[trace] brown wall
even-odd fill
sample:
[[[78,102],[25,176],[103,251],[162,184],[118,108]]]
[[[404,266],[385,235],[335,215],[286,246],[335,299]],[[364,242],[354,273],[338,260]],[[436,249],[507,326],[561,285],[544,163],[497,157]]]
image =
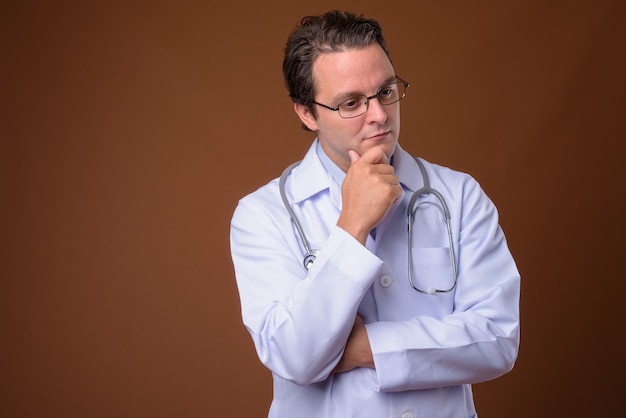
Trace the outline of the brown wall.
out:
[[[228,246],[229,220],[238,198],[278,175],[285,165],[301,157],[312,137],[301,130],[280,79],[281,52],[286,36],[301,15],[344,7],[379,19],[385,28],[398,74],[412,82],[407,99],[402,104],[402,145],[427,159],[474,174],[501,210],[501,221],[523,276],[521,353],[515,370],[504,378],[474,387],[481,418],[609,416],[621,407],[621,392],[624,369],[623,348],[618,339],[624,336],[622,247],[625,169],[620,145],[625,139],[624,1],[340,1],[282,2],[224,2],[218,10],[212,2],[43,2],[16,2],[2,11],[0,155],[2,197],[0,233],[0,417],[148,417],[265,416],[271,395],[271,379],[254,354],[252,343],[242,325]]]

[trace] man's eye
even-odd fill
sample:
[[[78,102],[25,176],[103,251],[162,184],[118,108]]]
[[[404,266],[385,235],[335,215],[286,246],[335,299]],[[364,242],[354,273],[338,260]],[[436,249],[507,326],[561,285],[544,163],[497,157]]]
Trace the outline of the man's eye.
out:
[[[350,99],[343,102],[340,106],[342,108],[347,109],[345,110],[353,109],[358,107],[362,104],[363,100],[358,98],[354,98],[356,99]]]
[[[390,87],[388,88],[381,89],[379,95],[382,97],[389,97],[393,96],[394,92],[394,89]]]

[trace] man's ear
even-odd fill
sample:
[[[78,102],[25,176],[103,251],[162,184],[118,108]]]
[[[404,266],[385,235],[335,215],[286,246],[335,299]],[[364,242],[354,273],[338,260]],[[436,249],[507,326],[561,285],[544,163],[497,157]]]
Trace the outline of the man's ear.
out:
[[[312,131],[317,131],[318,127],[317,128],[317,123],[312,111],[308,106],[298,103],[294,103],[294,109],[296,113],[302,122],[306,127]]]

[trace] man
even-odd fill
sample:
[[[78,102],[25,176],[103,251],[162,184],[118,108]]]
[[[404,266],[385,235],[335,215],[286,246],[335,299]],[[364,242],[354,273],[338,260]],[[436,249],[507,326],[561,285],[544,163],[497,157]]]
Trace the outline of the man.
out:
[[[284,78],[296,111],[305,128],[317,136],[301,164],[240,201],[231,223],[231,248],[244,319],[262,363],[271,370],[274,381],[274,396],[269,417],[476,417],[470,384],[493,379],[511,370],[517,357],[519,341],[519,304],[520,278],[499,225],[496,208],[470,176],[412,157],[399,146],[400,102],[409,84],[396,75],[379,23],[359,16],[335,11],[305,18],[288,38],[283,65]],[[429,181],[430,189],[413,195]]]

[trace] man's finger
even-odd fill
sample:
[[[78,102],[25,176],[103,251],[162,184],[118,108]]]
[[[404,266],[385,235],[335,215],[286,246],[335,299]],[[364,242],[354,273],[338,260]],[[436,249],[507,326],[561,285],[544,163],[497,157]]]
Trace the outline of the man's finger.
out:
[[[360,158],[366,163],[375,164],[388,164],[388,157],[380,146],[376,146],[366,151]]]
[[[349,155],[351,160],[351,164],[355,162],[360,159],[360,155],[354,150],[348,150]]]

